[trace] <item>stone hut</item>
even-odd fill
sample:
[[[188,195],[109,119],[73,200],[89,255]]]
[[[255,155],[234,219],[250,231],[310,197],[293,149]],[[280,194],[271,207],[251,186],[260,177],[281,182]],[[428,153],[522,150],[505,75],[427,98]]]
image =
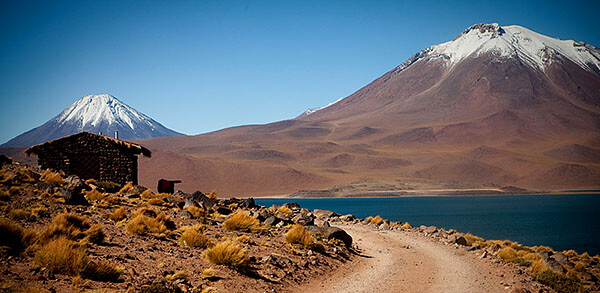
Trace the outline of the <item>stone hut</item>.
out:
[[[99,181],[111,181],[122,184],[129,182],[137,184],[138,170],[137,155],[142,154],[147,157],[151,157],[151,152],[140,145],[117,139],[87,132],[82,132],[30,147],[25,152],[26,156],[34,155],[38,156],[38,163],[42,169],[62,170],[67,174],[73,174],[85,179],[93,178]]]

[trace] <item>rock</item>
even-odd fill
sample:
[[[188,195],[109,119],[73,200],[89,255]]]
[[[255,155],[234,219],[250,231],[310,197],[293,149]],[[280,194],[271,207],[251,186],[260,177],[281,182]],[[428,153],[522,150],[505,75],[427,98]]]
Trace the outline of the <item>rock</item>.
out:
[[[486,250],[489,254],[492,254],[496,252],[500,249],[501,249],[501,246],[498,244],[493,244],[489,246]]]
[[[434,226],[427,226],[429,227],[425,227],[422,231],[427,233],[432,234],[436,233],[438,230],[438,228]]]
[[[5,164],[12,164],[12,159],[4,155],[0,155],[0,167],[4,165]]]
[[[148,188],[145,187],[140,185],[136,185],[134,188],[132,193],[139,194],[143,193],[144,191],[148,189]]]
[[[177,212],[177,217],[179,217],[191,219],[192,217],[191,213],[190,213],[187,211],[183,211],[178,213]]]
[[[189,195],[189,199],[191,199],[195,201],[203,208],[207,210],[211,209],[216,203],[215,201],[205,196],[202,192],[198,191],[197,191]]]
[[[350,214],[345,215],[339,217],[342,221],[351,222],[355,220],[355,216]]]
[[[182,209],[186,210],[193,206],[198,207],[199,207],[199,204],[196,202],[192,200],[189,199],[185,201],[183,206]]]
[[[321,232],[321,228],[318,227],[314,225],[309,225],[305,226],[305,229],[309,232],[315,234],[313,233]]]
[[[293,211],[301,210],[300,209],[300,205],[298,203],[294,202],[290,202],[283,204],[283,206],[288,208]]]
[[[480,246],[478,245],[474,246],[470,246],[465,248],[466,251],[472,251],[480,249]]]
[[[250,209],[256,207],[255,200],[252,198],[248,198],[244,200],[241,205],[242,207]]]
[[[267,218],[271,216],[267,210],[263,208],[264,209],[258,210],[260,211],[255,212],[255,219],[256,217],[259,221],[263,221],[264,222]]]
[[[486,258],[488,254],[487,250],[486,250],[477,258],[481,259]]]
[[[140,198],[140,194],[130,193],[132,194],[128,194],[122,195],[126,198],[129,199]]]
[[[230,208],[222,206],[218,206],[215,210],[217,212],[222,215],[228,215],[232,213],[232,210]]]
[[[330,211],[318,209],[314,209],[313,214],[318,218],[329,218],[339,216],[337,213]]]
[[[266,219],[265,218],[264,224],[272,226],[276,225],[280,220],[277,218],[273,216],[271,216]]]
[[[451,235],[448,239],[450,242],[451,243],[455,243],[457,244],[466,246],[467,245],[467,241],[462,235],[456,234],[455,235]]]
[[[139,287],[141,293],[152,293],[156,292],[181,293],[183,292],[178,286],[173,283],[169,282],[165,279],[161,280],[154,280],[153,282],[142,285],[140,289]]]
[[[390,226],[386,223],[385,222],[381,224],[380,224],[378,228],[378,229],[383,230],[390,230]]]
[[[555,272],[562,273],[566,272],[565,271],[563,267],[559,262],[554,259],[550,257],[546,260],[544,260],[545,265],[550,269]]]
[[[329,240],[334,239],[338,239],[342,241],[345,245],[347,248],[351,248],[352,244],[352,237],[343,230],[339,228],[335,227],[323,227],[322,230],[323,235]]]
[[[295,223],[305,225],[310,225],[314,224],[314,219],[308,215],[299,214],[290,219]]]
[[[579,275],[580,280],[584,282],[590,282],[594,283],[598,280],[597,279],[594,275],[584,271],[585,272],[581,272]]]
[[[554,254],[550,257],[552,258],[558,262],[559,264],[563,265],[567,263],[568,261],[568,257],[562,253],[560,252]]]
[[[83,190],[89,190],[91,189],[85,182],[75,175],[70,175],[66,180],[68,183],[64,188],[62,192],[62,196],[65,200],[65,204],[80,205],[87,205],[89,204],[83,194]]]

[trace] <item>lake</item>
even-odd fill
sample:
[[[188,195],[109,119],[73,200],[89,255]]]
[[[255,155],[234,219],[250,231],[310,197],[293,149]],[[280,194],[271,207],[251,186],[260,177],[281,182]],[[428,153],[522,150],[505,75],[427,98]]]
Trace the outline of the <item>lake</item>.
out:
[[[549,246],[558,251],[573,249],[579,253],[587,252],[591,255],[600,254],[600,194],[578,194],[475,196],[446,196],[424,197],[382,198],[352,198],[306,199],[289,198],[283,199],[256,199],[256,203],[265,206],[280,205],[286,202],[296,202],[305,208],[330,210],[340,214],[352,214],[360,218],[378,215],[392,221],[410,222],[413,226],[432,225],[448,229],[453,228],[460,232],[473,234],[487,239],[512,240],[529,246],[538,245]]]

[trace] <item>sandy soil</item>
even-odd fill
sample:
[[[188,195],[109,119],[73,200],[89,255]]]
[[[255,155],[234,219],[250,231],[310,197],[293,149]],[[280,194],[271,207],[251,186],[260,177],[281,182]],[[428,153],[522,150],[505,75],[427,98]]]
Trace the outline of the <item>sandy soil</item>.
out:
[[[435,241],[416,232],[392,231],[380,231],[368,226],[358,224],[340,226],[352,236],[358,248],[359,258],[352,264],[342,267],[329,275],[325,275],[299,287],[293,288],[291,292],[514,292],[521,287],[537,293],[541,285],[531,282],[530,278],[516,267],[509,264],[504,264],[492,257],[482,259],[478,257],[482,252],[468,252],[461,248]]]

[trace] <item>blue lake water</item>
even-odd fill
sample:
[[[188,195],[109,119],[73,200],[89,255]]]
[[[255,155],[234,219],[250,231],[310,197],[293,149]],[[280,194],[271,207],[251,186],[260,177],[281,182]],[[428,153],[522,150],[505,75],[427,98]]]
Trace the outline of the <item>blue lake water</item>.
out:
[[[600,254],[600,194],[570,194],[566,195],[453,196],[429,197],[379,198],[285,199],[256,199],[256,203],[265,206],[280,205],[286,202],[297,202],[303,208],[329,210],[342,214],[352,214],[360,218],[377,215],[393,221],[410,222],[413,226],[432,225],[448,229],[453,228],[464,233],[468,232],[486,239],[512,240],[527,245],[545,245],[559,251],[573,249],[579,253],[587,252],[592,255]]]

